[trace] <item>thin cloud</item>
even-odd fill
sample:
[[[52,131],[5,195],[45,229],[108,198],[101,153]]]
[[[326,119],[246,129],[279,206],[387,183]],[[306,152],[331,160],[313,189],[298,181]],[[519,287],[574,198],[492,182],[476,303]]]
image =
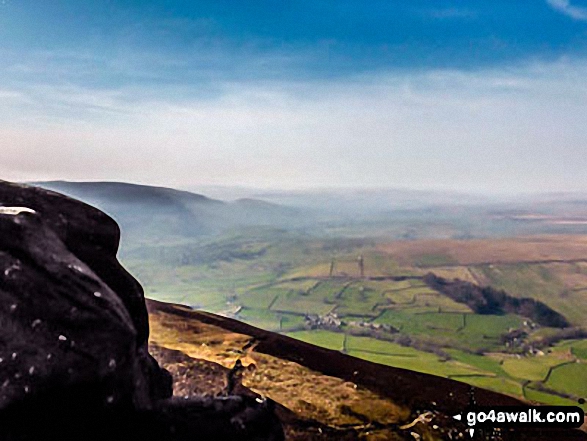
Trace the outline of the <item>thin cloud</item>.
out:
[[[587,7],[573,6],[569,0],[547,0],[547,2],[550,6],[568,16],[576,20],[587,21]]]
[[[18,99],[22,97],[22,94],[18,92],[11,90],[6,90],[0,89],[0,100],[9,99]]]
[[[378,73],[348,79],[301,82],[236,82],[223,84],[223,93],[214,99],[176,99],[181,93],[153,97],[149,87],[111,90],[40,86],[27,89],[37,105],[21,107],[7,105],[0,107],[0,143],[3,147],[0,175],[11,180],[58,179],[116,179],[167,185],[207,184],[294,188],[301,186],[406,186],[417,188],[450,188],[473,191],[582,190],[586,189],[584,143],[587,133],[587,119],[581,111],[587,102],[587,91],[582,80],[587,73],[587,62],[562,62],[478,71],[440,70],[415,73]],[[25,122],[14,121],[13,115],[30,116]],[[111,109],[122,109],[123,113],[112,113]]]
[[[428,11],[428,15],[436,19],[462,19],[477,18],[477,12],[468,9],[460,8],[446,8],[444,9],[436,9]]]

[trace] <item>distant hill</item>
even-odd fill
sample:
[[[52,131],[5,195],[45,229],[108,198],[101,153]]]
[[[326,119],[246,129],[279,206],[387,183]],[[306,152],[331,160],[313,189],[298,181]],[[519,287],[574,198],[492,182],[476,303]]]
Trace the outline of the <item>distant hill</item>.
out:
[[[243,206],[262,207],[270,209],[281,209],[281,206],[277,204],[265,201],[259,199],[249,198],[242,198],[235,201],[234,200],[234,204],[237,204]]]
[[[81,200],[102,210],[114,218],[120,225],[127,239],[135,240],[180,239],[215,234],[232,228],[253,225],[276,226],[288,225],[300,220],[297,210],[276,204],[254,199],[245,199],[232,202],[225,202],[194,193],[169,188],[116,182],[82,182],[51,181],[32,183],[34,185],[49,189]]]
[[[186,239],[199,239],[248,228],[247,235],[252,233],[251,227],[257,231],[269,229],[321,236],[325,234],[350,237],[365,236],[379,236],[397,240],[432,239],[463,239],[497,237],[511,237],[544,234],[587,234],[587,203],[580,194],[567,195],[521,196],[501,199],[456,193],[394,189],[349,189],[289,191],[266,191],[238,188],[232,193],[225,187],[222,192],[211,186],[212,194],[229,196],[230,201],[219,200],[189,191],[119,182],[76,182],[52,181],[33,184],[66,194],[86,202],[110,214],[122,226],[124,247],[148,243],[154,245],[163,242],[182,242]]]

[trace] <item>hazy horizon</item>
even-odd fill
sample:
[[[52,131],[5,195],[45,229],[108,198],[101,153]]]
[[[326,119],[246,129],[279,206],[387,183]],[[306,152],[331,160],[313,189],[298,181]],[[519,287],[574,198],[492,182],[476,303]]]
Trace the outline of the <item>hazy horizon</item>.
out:
[[[0,142],[1,149],[0,178],[13,181],[86,180],[120,181],[187,189],[216,186],[290,190],[393,188],[496,196],[561,192],[587,192],[587,91],[584,80],[587,76],[587,6],[580,1],[538,0],[530,6],[502,0],[489,3],[481,1],[411,2],[301,2],[276,4],[260,0],[235,5],[228,2],[198,1],[96,2],[63,0],[50,5],[27,1],[4,0],[0,5]]]
[[[125,184],[158,188],[165,188],[199,194],[209,198],[222,200],[227,202],[250,198],[271,200],[281,197],[321,197],[329,195],[346,196],[352,199],[360,199],[362,195],[366,197],[373,196],[390,196],[397,194],[417,199],[421,198],[448,197],[450,201],[466,204],[475,203],[488,204],[524,201],[528,203],[534,201],[551,201],[560,202],[574,199],[587,201],[587,192],[577,191],[545,192],[533,191],[512,193],[484,192],[480,191],[476,192],[462,190],[395,187],[326,186],[308,187],[256,187],[244,185],[214,185],[210,184],[174,186],[154,184],[146,182],[115,180],[71,180],[58,179],[50,180],[16,181],[25,184],[35,185],[54,184]],[[441,204],[448,200],[439,200]]]

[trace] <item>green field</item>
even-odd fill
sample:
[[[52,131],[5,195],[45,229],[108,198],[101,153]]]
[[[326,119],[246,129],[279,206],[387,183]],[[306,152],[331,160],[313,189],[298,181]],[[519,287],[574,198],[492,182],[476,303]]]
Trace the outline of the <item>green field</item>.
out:
[[[283,321],[280,316],[265,309],[257,309],[243,308],[239,313],[239,317],[244,321],[251,323],[255,323],[257,326],[267,330],[279,332],[281,328]]]
[[[446,350],[451,357],[450,358],[475,367],[484,371],[491,372],[500,377],[508,377],[508,374],[504,370],[502,364],[503,357],[493,357],[474,354],[454,349]]]
[[[546,378],[551,368],[552,368],[565,362],[559,358],[544,356],[532,357],[510,358],[505,359],[502,366],[504,371],[512,377],[534,381],[544,381]]]
[[[393,355],[412,357],[416,357],[423,354],[428,355],[428,353],[424,353],[408,346],[402,346],[396,343],[376,339],[367,337],[348,336],[346,340],[345,349],[348,351],[358,351],[378,353],[395,356]]]
[[[577,406],[578,404],[576,400],[565,398],[539,391],[529,388],[525,388],[524,393],[525,398],[529,400],[535,401],[539,403],[548,403],[553,405],[570,406]]]
[[[327,314],[335,309],[336,305],[329,304],[309,296],[293,292],[290,292],[279,295],[272,304],[270,309],[273,311],[278,312],[298,314],[318,314],[323,315]]]
[[[362,351],[350,351],[349,354],[359,358],[378,363],[396,367],[449,378],[465,376],[467,380],[473,376],[490,376],[493,374],[482,371],[470,366],[451,361],[443,361],[431,354],[423,352],[414,357],[380,354]]]
[[[288,333],[286,335],[293,338],[329,349],[342,351],[343,347],[344,336],[343,334],[326,331],[300,331],[296,332]]]
[[[521,383],[504,377],[471,377],[466,379],[466,383],[479,387],[496,391],[518,397],[523,397],[523,388]]]
[[[546,386],[554,390],[565,392],[578,398],[582,398],[587,397],[587,363],[574,362],[554,368],[546,384]]]
[[[511,329],[519,328],[524,320],[520,317],[515,315],[505,315],[501,316],[493,315],[476,315],[472,314],[466,316],[466,323],[465,328],[468,332],[482,335],[488,338],[494,338],[498,337]]]

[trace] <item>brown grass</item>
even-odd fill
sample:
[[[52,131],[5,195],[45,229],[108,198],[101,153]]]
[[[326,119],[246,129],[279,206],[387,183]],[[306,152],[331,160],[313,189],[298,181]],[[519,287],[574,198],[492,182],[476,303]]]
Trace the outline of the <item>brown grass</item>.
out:
[[[190,357],[205,360],[230,369],[238,358],[248,368],[243,375],[243,385],[261,395],[268,397],[290,409],[303,418],[316,420],[329,426],[359,425],[369,421],[384,425],[405,422],[410,415],[410,409],[395,403],[389,399],[349,382],[313,371],[299,364],[250,350],[246,351],[241,350],[252,339],[248,336],[234,333],[215,326],[185,320],[169,314],[159,312],[150,314],[151,332],[150,344],[169,349],[181,351]],[[216,384],[214,390],[219,389]]]
[[[403,265],[410,266],[415,265],[424,257],[433,255],[445,256],[447,260],[454,261],[456,265],[473,265],[477,264],[564,261],[587,260],[587,235],[543,235],[509,239],[441,240],[398,241],[378,245],[377,250],[386,253]],[[450,265],[436,265],[440,266],[452,266]]]

